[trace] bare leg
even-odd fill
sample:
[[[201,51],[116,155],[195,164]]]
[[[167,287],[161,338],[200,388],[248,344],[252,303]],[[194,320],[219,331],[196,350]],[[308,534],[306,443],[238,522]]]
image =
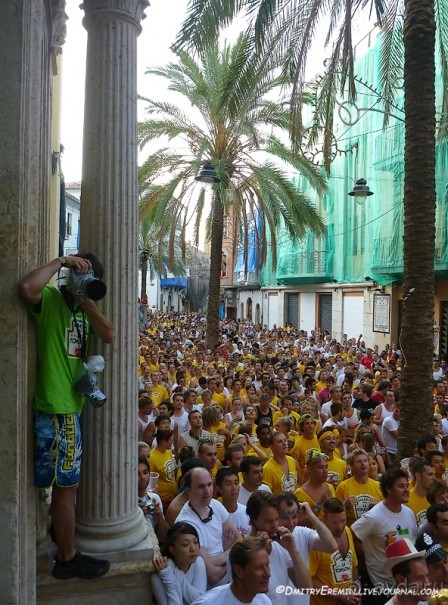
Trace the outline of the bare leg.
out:
[[[74,544],[75,522],[75,495],[78,487],[60,487],[53,484],[52,495],[52,501],[50,511],[56,536],[56,541],[58,549],[57,558],[62,561],[69,561],[75,556],[76,552]]]

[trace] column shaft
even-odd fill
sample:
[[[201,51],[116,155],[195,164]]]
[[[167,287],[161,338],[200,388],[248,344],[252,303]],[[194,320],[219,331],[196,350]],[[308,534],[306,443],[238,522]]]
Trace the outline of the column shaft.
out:
[[[99,306],[114,325],[117,336],[114,345],[104,345],[96,338],[90,347],[90,353],[103,353],[107,363],[102,382],[108,401],[100,410],[86,405],[83,414],[84,452],[77,515],[77,545],[88,552],[108,552],[121,551],[136,545],[148,535],[147,525],[137,505],[137,408],[136,404],[137,386],[137,256],[138,234],[136,46],[143,12],[148,4],[148,0],[86,0],[82,7],[85,12],[84,25],[88,32],[81,205],[81,250],[94,252],[104,264],[108,293]]]

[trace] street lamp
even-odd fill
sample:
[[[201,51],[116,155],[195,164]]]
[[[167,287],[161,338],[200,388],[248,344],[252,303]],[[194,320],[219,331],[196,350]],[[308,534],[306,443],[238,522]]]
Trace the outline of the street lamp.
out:
[[[369,188],[365,179],[363,178],[357,180],[352,191],[348,195],[355,197],[355,201],[360,205],[362,205],[367,197],[373,195],[373,192]]]
[[[204,165],[198,176],[194,177],[196,181],[200,182],[204,190],[211,190],[215,184],[221,181],[214,168],[213,164],[207,161]]]

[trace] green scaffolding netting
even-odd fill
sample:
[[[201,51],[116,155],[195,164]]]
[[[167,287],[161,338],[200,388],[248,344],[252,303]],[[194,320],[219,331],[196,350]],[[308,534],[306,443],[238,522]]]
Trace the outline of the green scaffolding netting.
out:
[[[356,73],[364,83],[357,85],[358,94],[355,104],[343,103],[337,107],[334,132],[336,156],[331,166],[328,195],[319,200],[302,176],[296,177],[295,182],[317,206],[327,225],[327,236],[318,239],[311,233],[301,240],[292,241],[287,233],[278,233],[277,269],[273,271],[270,254],[261,272],[261,285],[295,285],[326,282],[364,282],[367,277],[383,285],[401,280],[403,272],[403,193],[404,171],[404,112],[393,110],[397,117],[390,117],[387,127],[383,129],[383,113],[374,110],[380,107],[378,96],[373,90],[380,90],[379,75],[381,37],[356,63]],[[435,263],[436,278],[448,278],[447,216],[448,210],[448,191],[447,144],[436,144],[436,181],[437,197]],[[358,178],[365,178],[373,194],[360,205],[348,194]],[[443,89],[439,69],[435,84],[439,98]],[[395,102],[399,108],[403,107],[403,93],[399,89]]]

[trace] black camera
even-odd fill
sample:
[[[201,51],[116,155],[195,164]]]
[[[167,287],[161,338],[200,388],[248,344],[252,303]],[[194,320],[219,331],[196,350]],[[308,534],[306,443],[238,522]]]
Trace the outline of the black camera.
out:
[[[69,270],[67,277],[67,287],[71,288],[76,291],[77,294],[81,296],[83,295],[95,301],[100,300],[106,295],[107,289],[106,285],[100,280],[94,277],[94,272],[90,271],[86,273],[79,273]]]

